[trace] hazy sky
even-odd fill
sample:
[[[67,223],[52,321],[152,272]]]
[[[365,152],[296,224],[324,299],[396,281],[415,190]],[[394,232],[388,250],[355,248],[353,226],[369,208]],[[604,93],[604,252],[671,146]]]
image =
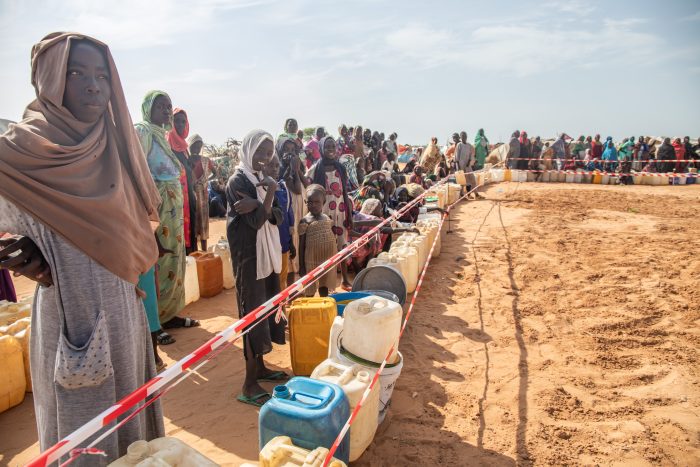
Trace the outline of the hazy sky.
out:
[[[700,136],[700,1],[590,1],[586,0],[498,1],[320,1],[210,0],[178,2],[159,0],[120,0],[16,1],[0,0],[1,79],[0,117],[18,120],[34,93],[30,83],[30,47],[49,31],[72,30],[88,34],[107,42],[115,57],[134,121],[139,121],[142,96],[152,88],[168,91],[175,105],[188,110],[192,131],[200,133],[206,141],[220,143],[230,136],[241,138],[249,129],[261,127],[277,135],[287,117],[296,117],[302,127],[323,125],[334,132],[340,122],[399,134],[399,141],[425,144],[433,134],[442,142],[454,131],[466,130],[471,137],[482,126],[492,141],[505,139],[514,129],[527,130],[530,135],[550,136],[563,130],[572,135],[597,132],[618,138],[635,134]]]

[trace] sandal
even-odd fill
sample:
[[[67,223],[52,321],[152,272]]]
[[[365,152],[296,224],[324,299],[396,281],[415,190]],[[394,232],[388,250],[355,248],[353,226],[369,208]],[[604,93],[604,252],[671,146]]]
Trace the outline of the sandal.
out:
[[[250,397],[246,396],[245,394],[241,394],[237,396],[237,400],[242,403],[254,406],[259,408],[271,399],[271,395],[266,392],[261,393]],[[266,397],[268,398],[263,402],[258,401],[263,398]]]
[[[277,382],[289,379],[289,377],[285,372],[281,371],[274,371],[261,378],[258,378],[257,381],[262,382]]]
[[[195,319],[189,318],[185,318],[175,317],[170,320],[162,325],[163,329],[186,328],[194,327],[198,327],[201,325],[199,321]]]
[[[167,368],[167,364],[163,361],[161,360],[160,362],[156,362],[156,372],[159,373],[166,368]]]
[[[175,343],[176,341],[171,335],[166,332],[161,330],[161,332],[157,334],[156,339],[158,344],[161,345],[169,345]]]

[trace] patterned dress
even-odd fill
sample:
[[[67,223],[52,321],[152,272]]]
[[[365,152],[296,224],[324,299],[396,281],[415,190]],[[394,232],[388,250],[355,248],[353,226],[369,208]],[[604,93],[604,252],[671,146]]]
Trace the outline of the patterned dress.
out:
[[[155,232],[163,249],[172,251],[157,259],[157,279],[159,291],[158,305],[160,322],[165,323],[175,317],[185,306],[184,279],[186,261],[184,235],[184,220],[183,189],[180,181],[183,170],[181,165],[174,155],[169,155],[154,137],[147,155],[147,160],[150,171],[162,200],[159,210],[160,225]]]
[[[345,204],[345,200],[343,195],[342,178],[338,170],[326,172],[326,196],[323,213],[327,215],[333,222],[333,232],[336,236],[336,242],[338,249],[343,248],[347,240],[347,212],[348,208]],[[307,172],[306,176],[312,179],[314,179],[315,165]]]

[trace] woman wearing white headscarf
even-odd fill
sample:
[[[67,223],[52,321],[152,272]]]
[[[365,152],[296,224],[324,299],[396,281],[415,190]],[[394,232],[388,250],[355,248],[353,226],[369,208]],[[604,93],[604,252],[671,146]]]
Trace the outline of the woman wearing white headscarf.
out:
[[[279,292],[279,276],[282,266],[282,252],[277,224],[282,222],[282,212],[274,203],[277,184],[273,179],[263,174],[263,169],[274,153],[274,140],[270,134],[262,130],[253,130],[244,137],[241,147],[241,161],[228,182],[226,190],[229,207],[227,227],[227,235],[230,246],[237,293],[239,316],[243,317]],[[241,394],[236,398],[241,402],[261,407],[271,396],[258,384],[260,380],[274,381],[286,378],[284,372],[272,372],[264,366],[263,355],[272,351],[272,343],[285,344],[284,321],[276,322],[273,314],[244,335],[244,355],[246,362],[246,375]]]

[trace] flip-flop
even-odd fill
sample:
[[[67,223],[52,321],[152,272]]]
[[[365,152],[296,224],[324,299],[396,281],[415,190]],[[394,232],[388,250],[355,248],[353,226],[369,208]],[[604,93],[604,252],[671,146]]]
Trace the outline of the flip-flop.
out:
[[[258,378],[257,381],[262,382],[276,382],[289,379],[289,377],[285,372],[281,371],[275,371],[262,378]]]
[[[158,334],[157,334],[156,338],[158,345],[169,345],[175,343],[176,341],[171,335],[164,331],[162,331]]]
[[[167,322],[162,325],[163,329],[187,328],[194,327],[198,327],[201,325],[199,321],[188,317],[186,318],[182,318],[176,317]],[[177,324],[173,324],[173,321],[177,321]]]
[[[250,405],[257,407],[262,407],[267,401],[261,403],[257,401],[266,396],[268,397],[268,401],[271,397],[270,393],[264,392],[259,394],[249,397],[244,394],[237,395],[237,400],[242,403]]]

